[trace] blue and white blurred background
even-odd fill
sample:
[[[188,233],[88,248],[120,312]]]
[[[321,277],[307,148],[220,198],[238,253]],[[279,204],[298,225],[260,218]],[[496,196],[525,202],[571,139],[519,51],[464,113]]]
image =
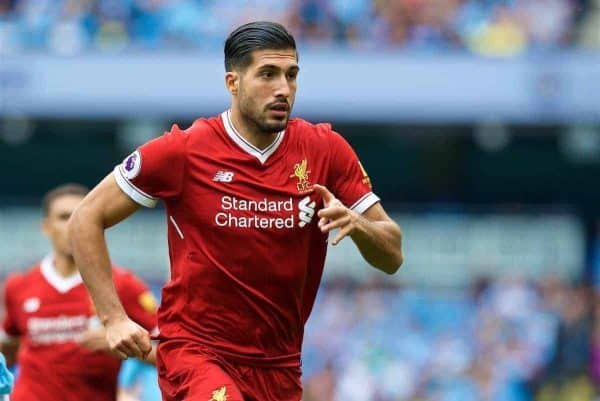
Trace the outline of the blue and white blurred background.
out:
[[[303,367],[307,401],[590,401],[600,399],[600,190],[600,0],[266,0],[262,1],[156,0],[0,0],[0,277],[33,264],[49,250],[39,231],[39,201],[44,192],[60,183],[76,181],[92,186],[137,145],[161,134],[174,122],[186,127],[195,117],[217,113],[229,105],[223,82],[223,40],[234,26],[255,19],[277,20],[290,28],[299,42],[301,72],[295,114],[313,121],[330,121],[355,147],[388,211],[397,219],[404,231],[406,262],[398,275],[389,277],[369,269],[348,241],[330,251],[323,286],[307,329]],[[158,289],[168,272],[163,215],[158,211],[145,211],[108,233],[115,262],[134,269]]]

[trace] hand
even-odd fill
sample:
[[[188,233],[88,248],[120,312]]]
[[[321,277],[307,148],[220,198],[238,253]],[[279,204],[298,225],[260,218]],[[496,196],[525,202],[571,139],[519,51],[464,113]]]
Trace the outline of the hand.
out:
[[[135,357],[139,359],[145,359],[148,354],[151,350],[150,336],[147,330],[146,330],[128,318],[106,323],[106,338],[111,352],[120,359],[126,359],[129,357]]]
[[[134,392],[124,389],[118,389],[117,397],[117,401],[139,401],[139,399],[135,394]]]
[[[322,232],[328,232],[339,227],[339,231],[332,241],[332,245],[337,245],[343,238],[354,233],[357,227],[360,219],[360,215],[343,205],[326,187],[314,183],[313,188],[323,198],[324,208],[318,211],[319,220],[318,225]]]
[[[111,351],[107,340],[107,335],[104,327],[98,329],[88,330],[81,335],[77,340],[78,343],[84,347],[92,351],[98,351],[109,352]]]

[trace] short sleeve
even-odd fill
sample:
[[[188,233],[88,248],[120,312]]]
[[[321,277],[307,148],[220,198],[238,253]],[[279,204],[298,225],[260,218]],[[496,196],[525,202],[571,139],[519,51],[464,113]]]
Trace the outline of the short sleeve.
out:
[[[15,293],[14,282],[14,278],[9,277],[6,281],[3,292],[4,306],[5,311],[0,336],[5,337],[18,337],[22,335],[21,331],[18,326],[17,319],[17,309],[14,300]]]
[[[373,205],[381,200],[372,192],[372,188],[369,176],[352,148],[342,136],[335,131],[331,131],[329,136],[330,142],[331,159],[328,180],[328,187],[343,204],[355,211],[359,213],[363,213]]]
[[[143,206],[154,207],[159,199],[169,198],[178,196],[181,191],[185,165],[186,144],[188,135],[178,127],[174,125],[170,131],[159,137],[144,144],[124,159],[114,170],[114,176],[121,190],[136,202]]]
[[[119,296],[128,316],[143,327],[151,332],[155,330],[157,326],[157,302],[155,298],[144,282],[129,272],[125,272],[121,278],[121,282],[119,286]]]

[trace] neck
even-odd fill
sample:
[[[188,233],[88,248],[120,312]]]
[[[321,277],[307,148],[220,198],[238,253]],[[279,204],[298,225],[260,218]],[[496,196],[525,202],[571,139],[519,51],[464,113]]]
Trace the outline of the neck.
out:
[[[76,273],[77,269],[73,257],[69,255],[57,252],[54,255],[54,265],[57,272],[63,277],[68,277]]]
[[[266,133],[262,131],[255,125],[243,118],[238,108],[234,105],[232,105],[230,115],[231,121],[236,131],[248,142],[260,150],[264,149],[273,143],[276,139],[278,133]]]

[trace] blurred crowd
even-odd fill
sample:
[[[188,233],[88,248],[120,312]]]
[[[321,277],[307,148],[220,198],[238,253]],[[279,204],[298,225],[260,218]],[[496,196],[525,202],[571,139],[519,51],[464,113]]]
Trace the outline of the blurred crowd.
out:
[[[600,48],[600,0],[233,0],[229,1],[205,0],[0,0],[0,54],[11,54],[32,51],[46,51],[53,54],[71,55],[89,51],[128,51],[157,49],[188,50],[204,50],[221,49],[224,39],[233,27],[251,20],[266,19],[282,22],[295,34],[302,47],[319,48],[343,47],[365,49],[437,50],[442,49],[466,50],[487,55],[508,56],[528,51],[568,48]]]
[[[313,315],[309,321],[305,340],[303,365],[306,401],[328,400],[362,401],[597,401],[600,380],[600,299],[585,285],[571,285],[552,277],[533,282],[511,278],[491,281],[479,280],[470,291],[453,289],[419,290],[412,288],[388,288],[376,283],[365,283],[357,286],[342,280],[326,286],[321,293]]]

